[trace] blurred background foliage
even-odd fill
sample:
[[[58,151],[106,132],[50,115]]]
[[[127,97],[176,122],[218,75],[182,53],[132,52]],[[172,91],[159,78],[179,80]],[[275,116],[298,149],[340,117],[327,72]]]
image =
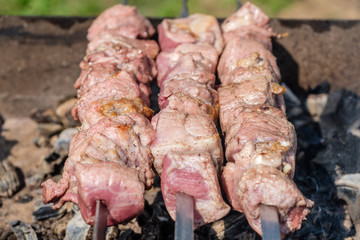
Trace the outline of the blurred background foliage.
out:
[[[360,0],[248,0],[257,5],[267,13],[271,18],[311,18],[334,19],[360,19]],[[56,15],[61,16],[96,16],[105,9],[117,3],[122,3],[122,0],[0,0],[0,15],[25,15],[48,16]],[[145,16],[158,17],[176,17],[180,15],[182,0],[127,0],[128,5],[136,5]],[[227,17],[237,9],[237,0],[188,0],[189,9],[191,13],[199,12],[207,14],[211,14],[217,17]]]
[[[0,15],[50,15],[73,16],[90,16],[97,15],[105,9],[117,3],[121,3],[121,0],[0,0]],[[175,17],[180,14],[182,1],[180,0],[129,0],[126,2],[130,5],[136,5],[144,15],[148,16],[165,17]],[[190,0],[188,1],[190,13],[200,12],[207,13],[220,17],[224,17],[234,12],[237,6],[236,0]],[[266,11],[271,16],[276,16],[277,13],[294,2],[296,0],[255,0],[250,2],[252,2],[256,4]]]

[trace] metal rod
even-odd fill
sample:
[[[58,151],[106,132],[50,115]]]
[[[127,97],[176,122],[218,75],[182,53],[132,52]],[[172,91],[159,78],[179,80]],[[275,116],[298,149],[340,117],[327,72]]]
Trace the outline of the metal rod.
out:
[[[260,207],[261,226],[262,228],[262,239],[265,240],[280,240],[280,233],[279,222],[278,213],[276,207],[261,204]]]
[[[194,214],[194,201],[193,197],[183,193],[177,192],[176,195],[176,213],[175,234],[175,240],[193,240],[194,236],[193,232]]]
[[[180,17],[188,17],[189,15],[188,5],[187,0],[182,0],[182,11],[180,15]]]
[[[95,221],[93,237],[93,240],[105,240],[106,236],[107,224],[107,216],[108,214],[106,206],[100,201],[102,200],[98,200],[97,199],[96,204]]]
[[[237,0],[237,9],[241,8],[242,6],[241,0]]]
[[[127,5],[127,0],[123,0],[122,3],[122,5]]]

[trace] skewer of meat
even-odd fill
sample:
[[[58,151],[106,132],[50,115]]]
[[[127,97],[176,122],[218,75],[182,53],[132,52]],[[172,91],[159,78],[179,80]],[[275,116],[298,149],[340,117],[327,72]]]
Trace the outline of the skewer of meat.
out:
[[[272,54],[271,36],[275,35],[268,26],[269,18],[258,8],[250,3],[245,3],[243,7],[224,21],[222,28],[226,46],[219,62],[218,74],[223,87],[219,88],[220,117],[221,128],[226,136],[225,141],[227,163],[222,174],[222,185],[233,208],[244,213],[249,223],[256,232],[262,235],[260,216],[260,206],[265,205],[275,207],[279,217],[281,237],[300,228],[302,221],[309,212],[314,203],[304,197],[292,180],[295,168],[296,134],[293,125],[286,120],[284,100],[281,94],[285,91],[285,88],[279,85],[280,73],[276,63],[276,59]]]
[[[106,222],[108,226],[127,221],[139,214],[144,209],[144,190],[152,186],[153,180],[152,164],[153,160],[150,150],[150,145],[154,137],[154,131],[149,120],[154,112],[148,107],[150,91],[149,83],[157,74],[154,59],[160,49],[155,41],[140,39],[150,37],[155,31],[150,22],[141,15],[135,7],[116,5],[102,13],[93,23],[88,31],[88,38],[89,42],[86,55],[80,65],[82,72],[75,85],[78,90],[78,100],[72,111],[74,118],[82,122],[81,131],[72,138],[70,146],[69,156],[65,163],[61,180],[57,183],[50,179],[43,183],[43,202],[48,203],[54,203],[53,208],[59,208],[67,201],[71,201],[79,205],[82,216],[88,224],[94,225],[96,203],[101,201],[106,208],[107,214]]]
[[[198,227],[204,224],[218,220],[227,214],[231,208],[223,201],[218,180],[218,175],[222,171],[223,159],[223,154],[220,137],[217,131],[215,121],[218,116],[218,93],[214,90],[215,80],[215,73],[218,57],[223,47],[223,41],[217,20],[212,16],[200,14],[195,14],[186,18],[174,19],[164,19],[158,28],[159,42],[162,51],[157,58],[156,63],[158,71],[157,82],[160,88],[158,100],[161,111],[151,120],[155,130],[155,137],[150,149],[154,157],[154,167],[161,178],[161,187],[166,207],[171,217],[175,220],[176,216],[176,205],[177,193],[182,193],[192,197],[194,202],[194,226]]]

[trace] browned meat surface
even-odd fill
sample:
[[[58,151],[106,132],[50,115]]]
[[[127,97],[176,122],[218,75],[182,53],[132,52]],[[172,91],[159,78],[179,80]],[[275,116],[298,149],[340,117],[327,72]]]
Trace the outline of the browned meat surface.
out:
[[[142,100],[138,98],[122,98],[118,99],[102,99],[92,102],[89,108],[86,112],[85,117],[82,123],[82,128],[86,129],[90,126],[96,123],[101,119],[107,117],[111,118],[114,120],[118,118],[122,118],[123,115],[134,113],[138,113],[149,119],[153,116],[154,111],[145,106]]]
[[[152,167],[153,159],[150,149],[155,133],[149,120],[153,114],[152,110],[148,108],[150,92],[149,83],[157,74],[154,61],[159,49],[155,41],[133,39],[137,37],[147,38],[155,31],[148,21],[133,7],[117,5],[105,11],[97,18],[89,29],[88,36],[90,42],[87,50],[88,54],[81,63],[82,72],[75,85],[78,90],[78,99],[72,111],[74,117],[82,122],[81,131],[72,138],[70,147],[69,156],[65,164],[61,180],[56,183],[50,179],[43,183],[43,198],[46,203],[54,202],[53,208],[59,208],[67,201],[71,201],[79,205],[82,216],[87,223],[93,225],[94,221],[96,201],[101,200],[108,212],[107,225],[112,225],[130,220],[141,212],[144,207],[144,191],[154,183]]]
[[[76,102],[75,106],[72,111],[74,118],[80,120],[81,122],[84,120],[85,114],[91,103],[97,100],[104,99],[129,98],[140,98],[142,95],[139,88],[138,83],[130,76],[125,72],[122,71],[102,82],[95,85],[82,95],[80,99]],[[148,98],[144,99],[147,104],[150,102]]]
[[[218,75],[223,85],[229,84],[233,82],[238,82],[245,78],[251,77],[259,75],[267,77],[271,81],[281,81],[280,72],[277,65],[275,56],[259,42],[255,40],[240,38],[235,38],[228,43],[225,48],[221,58],[220,59],[218,67]],[[237,76],[234,79],[233,76]]]
[[[158,98],[159,105],[162,110],[151,120],[155,130],[155,137],[151,147],[154,158],[154,167],[161,176],[161,188],[166,207],[171,217],[175,220],[176,216],[176,193],[181,192],[193,197],[195,205],[194,214],[194,223],[195,227],[218,220],[227,214],[230,209],[223,199],[220,190],[218,178],[223,166],[223,152],[219,135],[214,121],[218,115],[218,92],[214,90],[216,65],[223,46],[219,25],[214,17],[200,14],[194,14],[187,18],[170,20],[166,18],[159,26],[159,42],[162,50],[156,61],[158,72],[158,85],[161,89]]]
[[[310,211],[313,202],[304,197],[292,180],[295,169],[296,135],[293,125],[286,120],[284,101],[281,94],[285,92],[285,88],[279,85],[280,73],[276,63],[276,59],[271,52],[271,31],[268,27],[269,19],[259,8],[247,2],[241,9],[224,21],[222,26],[226,42],[226,46],[219,62],[218,73],[222,85],[219,90],[220,116],[221,127],[225,135],[226,156],[227,162],[221,177],[223,189],[226,193],[231,204],[236,210],[244,213],[249,223],[257,233],[262,234],[259,208],[260,204],[275,206],[279,214],[281,237],[300,228],[302,221]]]
[[[89,41],[92,41],[95,37],[104,32],[112,31],[121,36],[125,36],[133,39],[138,38],[148,38],[154,34],[155,30],[149,21],[138,11],[136,7],[130,6],[126,6],[118,4],[106,10],[96,18],[91,26],[88,31],[88,35],[87,37]]]

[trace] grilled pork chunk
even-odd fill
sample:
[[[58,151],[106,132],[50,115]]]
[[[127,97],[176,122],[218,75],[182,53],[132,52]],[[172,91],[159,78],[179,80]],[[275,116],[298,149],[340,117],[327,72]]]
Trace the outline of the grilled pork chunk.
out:
[[[310,211],[313,202],[304,197],[292,180],[295,169],[296,135],[293,125],[287,121],[285,114],[285,107],[282,95],[286,89],[279,85],[280,73],[276,63],[276,59],[271,52],[271,41],[270,36],[274,35],[268,27],[269,19],[259,8],[247,2],[241,9],[224,21],[222,27],[226,41],[226,46],[219,63],[218,74],[223,86],[219,89],[220,117],[221,127],[225,135],[226,157],[227,163],[222,174],[222,185],[232,206],[236,210],[244,213],[249,223],[257,233],[262,234],[259,208],[260,204],[275,206],[279,214],[281,237],[300,228],[302,221]]]
[[[87,39],[91,42],[96,36],[100,35],[104,32],[108,32],[111,31],[115,33],[120,36],[123,36],[134,39],[139,38],[148,38],[152,36],[155,32],[155,30],[148,19],[147,19],[138,11],[136,7],[130,6],[126,6],[118,4],[106,10],[96,18],[90,27],[88,31]]]
[[[223,47],[219,26],[215,18],[207,15],[196,14],[186,18],[171,20],[165,19],[159,26],[159,41],[162,51],[157,58],[156,63],[158,70],[158,84],[161,89],[158,99],[159,105],[162,110],[151,120],[156,132],[151,148],[154,159],[154,167],[161,176],[161,187],[166,207],[171,217],[175,220],[176,216],[176,192],[181,192],[193,197],[195,206],[194,213],[194,221],[195,227],[218,220],[227,214],[231,208],[223,201],[218,180],[218,176],[222,169],[223,161],[223,153],[220,138],[214,121],[218,115],[218,93],[214,90],[215,80],[215,71],[219,55]]]
[[[190,43],[194,44],[201,43],[205,43],[212,46],[217,50],[219,54],[221,53],[224,45],[219,26],[216,18],[212,16],[203,14],[193,14],[186,18],[172,19],[164,19],[160,25],[158,26],[159,42],[162,51],[171,52],[178,46],[185,43]]]
[[[269,17],[260,9],[254,5],[247,1],[239,10],[230,16],[223,22],[221,26],[223,33],[223,37],[226,44],[232,39],[241,38],[256,40],[262,43],[266,47],[270,50],[272,49],[271,37],[276,36],[276,35],[269,26]]]
[[[43,183],[43,199],[45,203],[54,202],[53,208],[60,208],[67,200],[78,204],[84,220],[89,224],[94,224],[96,200],[101,200],[108,212],[107,225],[112,225],[130,220],[141,212],[144,207],[144,191],[152,186],[154,180],[152,168],[153,158],[149,148],[155,133],[149,120],[153,114],[152,110],[148,108],[150,91],[149,83],[157,73],[154,61],[159,49],[155,41],[147,40],[137,40],[136,37],[148,37],[154,33],[154,29],[146,19],[133,7],[117,5],[112,8],[108,9],[95,20],[88,33],[88,38],[93,41],[89,43],[86,56],[80,65],[82,72],[75,85],[78,90],[79,99],[72,111],[74,117],[82,122],[81,131],[73,137],[70,147],[69,156],[65,164],[61,180],[57,183],[49,179]]]
[[[153,137],[154,133],[150,124],[146,125],[147,120],[141,115],[136,113],[131,115],[123,115],[114,121],[109,118],[103,118],[86,130],[81,131],[72,139],[70,147],[69,156],[64,167],[63,177],[57,184],[50,179],[43,183],[43,199],[45,203],[54,202],[56,208],[61,207],[65,201],[72,201],[79,204],[84,220],[88,223],[92,225],[94,220],[96,200],[102,200],[107,206],[109,212],[108,223],[110,225],[127,220],[138,214],[137,209],[142,209],[144,204],[143,193],[144,195],[144,182],[147,187],[152,186],[153,180],[153,174],[151,170],[151,165],[152,159],[149,149],[150,141]],[[135,208],[121,211],[127,206],[132,206]],[[144,136],[139,140],[140,130],[146,130],[140,133]],[[132,202],[117,202],[120,200],[129,200]],[[116,189],[121,190],[122,188],[125,192],[117,192]],[[133,175],[129,179],[128,175]],[[130,186],[134,186],[133,191]],[[127,197],[125,193],[130,194]]]

